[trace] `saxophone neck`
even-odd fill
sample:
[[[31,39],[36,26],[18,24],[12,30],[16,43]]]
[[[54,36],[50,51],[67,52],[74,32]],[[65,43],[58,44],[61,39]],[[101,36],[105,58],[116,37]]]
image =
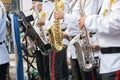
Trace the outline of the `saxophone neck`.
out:
[[[55,10],[57,10],[57,6],[58,2],[57,1],[59,0],[55,0]]]

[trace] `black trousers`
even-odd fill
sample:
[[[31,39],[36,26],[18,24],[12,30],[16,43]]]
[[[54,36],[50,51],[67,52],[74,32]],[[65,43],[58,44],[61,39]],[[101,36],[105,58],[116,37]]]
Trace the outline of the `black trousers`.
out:
[[[7,70],[7,69],[9,65],[9,63],[5,63],[5,64],[0,65],[0,80],[6,80]]]
[[[50,62],[51,62],[50,67],[51,71],[50,69],[51,75],[51,80],[68,80],[69,74],[68,66],[67,63],[66,50],[67,49],[64,49],[60,52],[56,52],[58,53],[54,52],[52,53],[50,57]]]
[[[50,80],[49,67],[49,56],[46,56],[42,55],[40,51],[36,51],[36,58],[37,68],[41,79],[39,80]]]
[[[97,67],[95,67],[93,71],[94,72],[95,80],[103,80],[101,78],[101,74],[99,72],[99,68]]]
[[[89,72],[85,72],[80,69],[77,59],[71,59],[72,73],[72,80],[97,80],[94,73],[95,73],[94,70]]]
[[[72,73],[72,80],[82,80],[82,76],[80,70],[77,59],[71,59],[71,63],[72,69],[71,67]]]
[[[114,72],[103,74],[102,75],[102,80],[120,80],[120,70]]]

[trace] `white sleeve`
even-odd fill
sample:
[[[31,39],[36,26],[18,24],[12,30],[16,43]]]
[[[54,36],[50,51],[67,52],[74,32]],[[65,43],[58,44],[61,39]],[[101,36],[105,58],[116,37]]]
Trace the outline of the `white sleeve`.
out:
[[[64,17],[65,23],[70,24],[68,23],[78,24],[78,19],[82,18],[81,17],[80,13],[80,9],[78,5],[79,5],[79,1],[77,4],[76,2],[75,8],[76,9],[72,11],[72,14],[65,14]],[[97,6],[98,8],[98,4],[97,0],[94,0],[90,1],[92,0],[88,0],[86,1],[85,10],[84,8],[85,15],[97,14],[97,8],[98,10]]]
[[[80,17],[80,12],[79,3],[77,2],[71,12],[72,13],[65,13],[64,18],[64,22],[68,24],[70,23],[77,24],[78,24],[78,20]]]
[[[98,1],[96,0],[86,0],[86,2],[84,10],[86,16],[89,15],[93,14],[97,14],[98,8]]]
[[[2,19],[2,14],[3,16],[2,12],[2,8],[0,6],[0,22]]]
[[[64,16],[64,22],[68,24],[71,23],[75,23],[75,21],[77,25],[78,23],[78,19],[77,14],[67,14],[67,12]],[[79,16],[79,18],[80,18],[80,17]]]
[[[95,15],[91,15],[86,18],[85,25],[88,29],[97,31],[99,33],[112,35],[120,33],[120,8],[119,4],[120,6],[120,1],[119,1],[115,3],[114,3],[111,8],[112,9],[110,13],[105,16]]]
[[[69,7],[68,2],[66,0],[62,0],[64,4],[64,12],[67,13],[68,13]]]

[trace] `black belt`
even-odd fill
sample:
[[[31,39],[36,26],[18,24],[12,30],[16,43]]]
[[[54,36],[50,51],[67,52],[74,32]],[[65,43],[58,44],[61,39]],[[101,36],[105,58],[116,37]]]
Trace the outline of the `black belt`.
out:
[[[101,49],[101,53],[104,54],[109,54],[116,53],[120,53],[120,47],[109,47],[107,48],[99,48]]]
[[[1,42],[0,43],[1,46],[4,42],[5,44],[5,40]]]
[[[68,36],[69,41],[73,39],[75,36]]]

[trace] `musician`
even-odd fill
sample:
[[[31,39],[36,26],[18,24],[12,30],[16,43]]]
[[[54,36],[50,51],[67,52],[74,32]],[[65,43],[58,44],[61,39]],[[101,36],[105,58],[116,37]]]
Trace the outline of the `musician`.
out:
[[[41,18],[45,19],[45,14],[42,10],[42,2],[36,2],[34,6],[34,11],[35,9],[33,16],[34,14],[35,19],[39,17],[39,18]],[[39,16],[38,15],[39,13]]]
[[[70,9],[69,13],[57,12],[55,12],[55,18],[60,19],[64,19],[64,22],[68,24],[67,30],[66,30],[64,34],[66,38],[66,35],[69,36],[69,40],[72,40],[74,36],[78,35],[80,34],[80,30],[78,26],[79,26],[78,23],[78,19],[81,17],[80,12],[80,1],[82,1],[82,5],[84,5],[84,2],[85,0],[72,0],[72,2],[70,4]],[[72,76],[73,80],[90,80],[95,79],[94,73],[93,71],[87,72],[85,72],[81,70],[79,65],[77,59],[75,52],[75,50],[74,46],[70,44],[69,48],[68,46],[69,53],[71,53],[71,58],[72,72]],[[85,4],[85,5],[84,9],[85,15],[96,14],[97,14],[97,10],[98,4],[97,0],[86,0]]]
[[[10,62],[9,58],[8,51],[6,47],[6,11],[2,2],[1,1],[1,0],[0,1],[0,26],[1,24],[0,29],[0,80],[6,80],[7,70],[8,64],[9,66],[9,60]]]
[[[51,78],[51,80],[68,80],[68,67],[66,59],[66,49],[65,47],[62,51],[58,52],[53,51],[50,55],[49,59],[50,61],[50,70],[51,74],[50,72]],[[42,10],[46,12],[45,27],[46,28],[47,28],[53,24],[54,18],[53,13],[54,15],[55,0],[44,0],[42,8],[44,9]],[[58,5],[63,5],[58,8],[63,9],[65,10],[63,11],[68,11],[68,5],[66,1],[67,0],[59,0]],[[61,22],[63,22],[62,20]]]
[[[84,24],[88,30],[93,30],[97,32],[98,36],[98,40],[101,51],[100,60],[100,72],[102,75],[102,80],[120,80],[120,42],[119,44],[120,38],[120,5],[119,7],[120,3],[120,0],[104,0],[103,3],[103,5],[99,14],[100,15],[91,15],[82,17],[79,21],[80,28],[82,29]]]
[[[39,2],[37,1],[32,1],[32,6],[31,10],[35,10],[35,3]]]
[[[50,80],[49,73],[49,64],[48,66],[49,62],[48,64],[49,61],[48,56],[42,55],[40,50],[38,47],[35,51],[36,57],[36,61],[37,67],[39,74],[41,80]],[[44,27],[40,25],[39,24],[38,22],[40,21],[38,20],[45,19],[46,14],[44,13],[46,12],[42,11],[42,2],[36,2],[34,5],[34,11],[33,15],[35,20],[34,25],[33,24],[34,30],[38,33],[39,37],[41,33],[40,28],[40,27]]]

